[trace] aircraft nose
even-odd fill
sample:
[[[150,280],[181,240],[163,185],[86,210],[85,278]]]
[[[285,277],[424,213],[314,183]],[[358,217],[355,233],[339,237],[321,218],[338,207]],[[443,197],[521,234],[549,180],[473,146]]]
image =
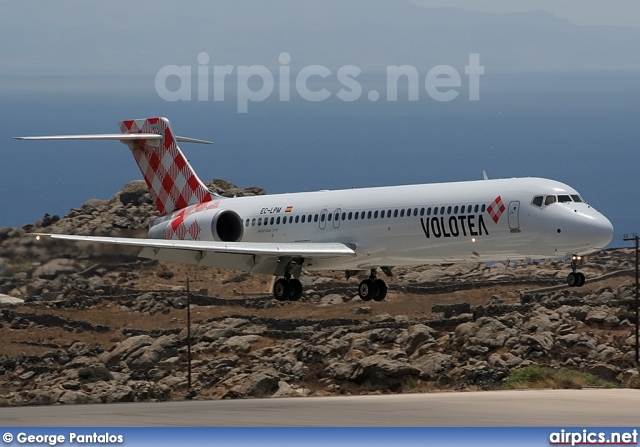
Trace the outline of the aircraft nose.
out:
[[[612,240],[614,231],[613,226],[611,223],[604,215],[598,214],[594,220],[590,223],[592,235],[592,246],[598,249],[601,249],[607,246]]]

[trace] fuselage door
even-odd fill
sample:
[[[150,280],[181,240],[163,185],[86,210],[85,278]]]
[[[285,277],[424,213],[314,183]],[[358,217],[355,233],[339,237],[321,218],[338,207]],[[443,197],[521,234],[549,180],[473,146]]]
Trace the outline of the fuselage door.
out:
[[[339,228],[340,227],[340,223],[341,215],[340,217],[341,211],[341,209],[339,208],[334,211],[333,227],[335,228]]]
[[[327,214],[327,209],[323,209],[320,214],[319,224],[319,228],[321,229],[325,229],[326,228]]]
[[[512,233],[520,232],[519,221],[519,213],[520,201],[513,201],[509,203],[508,215],[509,227]]]

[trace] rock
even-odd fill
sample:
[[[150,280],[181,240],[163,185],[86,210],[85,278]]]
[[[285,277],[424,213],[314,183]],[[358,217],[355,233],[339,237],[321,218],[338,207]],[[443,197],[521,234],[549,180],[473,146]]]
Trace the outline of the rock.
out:
[[[237,353],[248,353],[251,349],[252,345],[262,339],[262,337],[255,335],[244,335],[242,336],[234,336],[228,339],[224,344],[222,350],[230,350]]]
[[[357,307],[350,310],[351,313],[357,315],[362,315],[371,314],[372,310],[372,308],[367,306],[362,306],[364,307]]]
[[[24,304],[24,300],[19,298],[14,297],[2,294],[0,294],[0,308],[15,307],[19,306],[23,304]]]
[[[284,397],[292,397],[307,396],[312,393],[310,390],[303,388],[294,388],[286,382],[280,381],[278,384],[278,390],[271,396],[275,398]]]
[[[151,370],[159,362],[163,360],[177,355],[178,351],[177,348],[178,344],[175,335],[166,335],[158,338],[150,345],[141,349],[142,351],[141,355],[131,355],[130,358],[125,360],[131,369],[147,371]]]
[[[422,372],[417,368],[404,361],[392,360],[381,354],[376,354],[366,357],[358,362],[358,368],[354,374],[354,380],[358,383],[362,384],[366,382],[370,385],[372,389],[387,389],[396,391],[402,387],[402,379],[411,376],[417,377]]]
[[[276,371],[268,370],[266,371],[261,371],[248,375],[243,375],[238,377],[241,382],[234,386],[223,396],[224,398],[261,397],[270,397],[278,391],[280,381],[275,372]]]
[[[149,346],[154,342],[153,338],[148,335],[141,335],[137,336],[131,337],[116,345],[115,349],[110,352],[105,353],[100,357],[100,361],[110,368],[118,364],[122,361],[131,361],[137,356],[142,355],[141,349]]]
[[[341,304],[344,302],[342,295],[336,294],[329,294],[331,295],[327,295],[320,299],[320,303],[318,303],[322,306],[328,306],[332,305]]]
[[[428,326],[421,324],[415,324],[410,326],[407,331],[406,340],[399,341],[405,345],[405,351],[408,356],[410,356],[423,344],[428,341],[433,339],[434,330]]]
[[[440,353],[433,353],[433,354],[423,357],[412,362],[412,365],[418,368],[421,372],[421,378],[424,380],[437,380],[438,377],[443,374],[451,368],[453,359],[452,355]]]
[[[594,308],[593,310],[589,311],[584,320],[588,324],[592,325],[595,324],[602,324],[609,316],[609,312],[603,306],[598,308]]]
[[[119,195],[120,202],[124,205],[132,205],[137,206],[151,201],[151,197],[147,186],[144,180],[135,180],[125,184]]]
[[[62,274],[73,273],[77,271],[75,264],[72,260],[68,259],[55,259],[48,262],[34,271],[33,276],[36,277],[51,280]]]
[[[615,382],[616,378],[620,373],[619,369],[612,365],[603,363],[590,366],[587,368],[587,372],[592,374],[597,377],[606,381]]]

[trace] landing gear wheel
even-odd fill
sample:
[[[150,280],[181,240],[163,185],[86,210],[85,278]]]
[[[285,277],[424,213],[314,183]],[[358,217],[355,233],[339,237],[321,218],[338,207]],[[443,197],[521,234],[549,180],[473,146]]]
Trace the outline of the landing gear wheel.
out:
[[[358,289],[358,293],[360,297],[363,301],[369,301],[373,299],[377,294],[378,290],[374,280],[370,279],[364,279],[360,284]]]
[[[577,272],[576,274],[578,278],[578,281],[576,287],[583,287],[586,281],[585,275],[581,272]]]
[[[579,277],[577,273],[573,272],[572,272],[568,274],[567,279],[567,284],[571,287],[577,287],[577,285],[579,282]]]
[[[301,282],[297,279],[294,278],[290,280],[289,281],[290,290],[289,295],[289,300],[292,301],[297,301],[301,298],[303,290],[303,288]]]
[[[280,301],[284,301],[288,300],[291,295],[291,286],[289,281],[284,278],[280,278],[275,282],[273,292],[275,298]]]
[[[387,294],[387,286],[384,280],[379,279],[375,279],[377,280],[374,280],[374,285],[375,285],[377,289],[377,293],[373,298],[373,300],[379,302],[384,300]]]

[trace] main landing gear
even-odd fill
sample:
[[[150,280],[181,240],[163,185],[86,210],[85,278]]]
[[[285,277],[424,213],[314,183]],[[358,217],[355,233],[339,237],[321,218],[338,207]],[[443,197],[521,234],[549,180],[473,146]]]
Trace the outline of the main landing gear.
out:
[[[274,284],[273,291],[274,297],[280,301],[297,301],[301,298],[303,290],[300,280],[293,276],[300,276],[301,270],[304,259],[296,259],[288,262],[284,270],[284,277],[276,280]],[[387,294],[387,286],[384,280],[377,278],[376,268],[370,270],[370,276],[366,279],[360,282],[358,289],[358,294],[363,301],[383,301]],[[380,267],[387,276],[393,276],[392,272],[390,267]],[[347,279],[353,274],[359,273],[357,271],[345,271]]]
[[[576,271],[579,264],[581,260],[581,256],[573,255],[571,265],[572,271],[567,277],[567,284],[571,287],[581,287],[585,284],[586,280],[585,275],[581,272]]]
[[[363,301],[368,301],[372,300],[376,301],[380,301],[384,300],[387,294],[387,286],[384,280],[377,278],[376,269],[371,269],[370,277],[360,282],[358,289],[358,294]]]
[[[289,261],[284,269],[284,277],[277,280],[273,286],[273,296],[279,301],[298,301],[302,296],[302,284],[299,279],[293,277],[294,271],[296,276],[299,276],[302,269],[302,264],[305,260],[301,258],[299,259],[293,259]]]
[[[300,299],[302,295],[302,284],[298,279],[290,277],[289,278],[285,277],[279,279],[275,282],[273,292],[276,299],[280,301],[296,301]]]

